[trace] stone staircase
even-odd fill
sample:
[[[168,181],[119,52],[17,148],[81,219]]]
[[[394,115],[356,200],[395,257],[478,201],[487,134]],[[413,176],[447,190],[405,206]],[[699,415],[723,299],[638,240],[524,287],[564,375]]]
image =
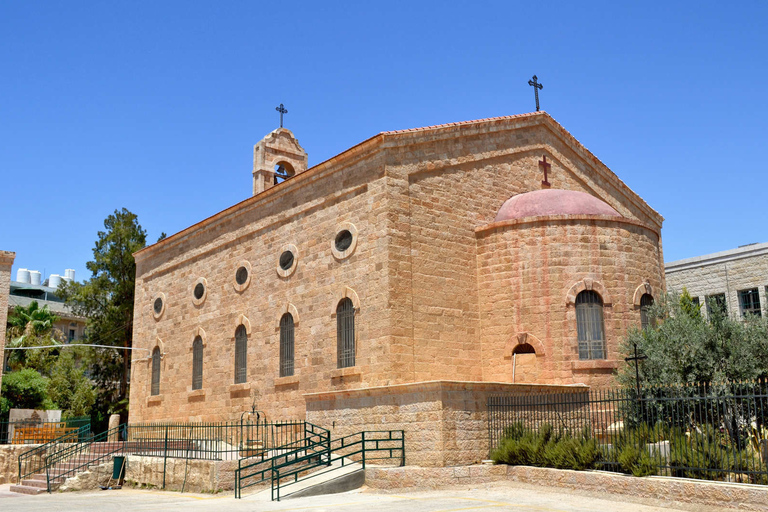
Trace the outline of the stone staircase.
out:
[[[106,459],[104,455],[109,453],[109,457],[120,454],[122,447],[122,443],[103,442],[105,443],[93,443],[87,453],[80,454],[67,460],[56,464],[49,469],[48,473],[51,479],[51,491],[55,490],[68,478],[73,477],[82,472],[88,471],[91,465],[103,463]],[[30,476],[24,479],[19,483],[10,487],[9,491],[23,494],[34,495],[47,492],[47,479],[45,471]]]

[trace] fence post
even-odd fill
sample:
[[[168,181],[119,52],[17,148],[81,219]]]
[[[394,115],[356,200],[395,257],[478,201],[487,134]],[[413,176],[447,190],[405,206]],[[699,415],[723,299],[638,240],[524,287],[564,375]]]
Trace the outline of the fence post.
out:
[[[365,432],[366,431],[362,431],[361,436],[362,434],[362,466],[365,470],[366,456],[365,433]]]
[[[165,429],[164,452],[163,478],[163,482],[162,489],[165,489],[166,485],[166,468],[167,462],[168,440],[168,431],[170,425],[166,424]]]

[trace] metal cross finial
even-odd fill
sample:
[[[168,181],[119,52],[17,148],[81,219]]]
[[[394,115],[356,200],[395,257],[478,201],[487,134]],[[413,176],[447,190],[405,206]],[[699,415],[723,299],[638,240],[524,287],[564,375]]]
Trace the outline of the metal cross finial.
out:
[[[637,396],[639,400],[640,394],[640,387],[641,389],[640,383],[639,368],[638,363],[639,361],[647,359],[648,357],[644,355],[638,355],[637,345],[638,344],[634,343],[634,356],[626,357],[624,361],[630,362],[634,362],[636,373],[636,384]]]
[[[543,167],[544,173],[544,179],[541,183],[545,186],[549,187],[551,185],[548,181],[548,172],[551,167],[550,163],[546,161],[546,156],[543,156],[543,160],[539,161],[539,165]]]
[[[539,99],[538,90],[543,89],[543,85],[537,82],[537,76],[533,74],[532,80],[528,81],[529,86],[533,86],[535,91],[536,111],[540,111],[539,104]]]
[[[288,113],[288,111],[284,106],[282,103],[275,109],[280,113],[280,126],[282,129],[283,125],[283,115],[287,113]]]

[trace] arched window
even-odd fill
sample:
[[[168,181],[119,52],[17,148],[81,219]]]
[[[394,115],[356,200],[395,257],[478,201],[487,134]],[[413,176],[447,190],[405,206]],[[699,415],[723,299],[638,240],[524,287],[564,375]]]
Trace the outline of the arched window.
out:
[[[192,389],[195,390],[202,389],[203,375],[203,342],[201,336],[196,336],[193,342],[193,357],[192,380]]]
[[[152,363],[151,386],[151,396],[160,395],[160,382],[161,360],[161,353],[159,347],[155,347],[152,353]]]
[[[336,310],[337,318],[337,360],[339,368],[350,367],[355,366],[355,327],[354,323],[355,309],[352,301],[348,298],[344,298],[339,303]]]
[[[285,313],[280,320],[280,377],[292,376],[294,373],[294,321],[293,316],[289,313]]]
[[[641,329],[645,330],[647,328],[653,324],[650,317],[649,311],[651,307],[654,303],[654,299],[651,295],[646,293],[642,295],[640,302]]]
[[[579,359],[605,359],[605,354],[604,323],[603,318],[603,303],[600,295],[593,291],[589,290],[584,290],[578,294],[575,301],[578,338]]]
[[[513,351],[513,355],[518,354],[535,354],[535,350],[533,346],[528,343],[523,343],[516,346]]]
[[[235,332],[235,378],[234,383],[237,384],[246,382],[247,378],[247,333],[244,325],[239,325]]]

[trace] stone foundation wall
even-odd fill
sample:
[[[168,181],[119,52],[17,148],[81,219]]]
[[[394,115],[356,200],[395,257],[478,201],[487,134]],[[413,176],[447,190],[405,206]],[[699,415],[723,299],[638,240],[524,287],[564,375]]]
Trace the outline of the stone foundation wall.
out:
[[[434,381],[410,384],[326,393],[305,394],[307,415],[307,421],[331,430],[332,439],[366,430],[403,430],[405,434],[406,464],[422,466],[441,466],[476,463],[489,457],[487,400],[490,395],[511,394],[521,396],[534,394],[586,392],[587,386],[558,386],[475,382]]]
[[[175,491],[196,492],[215,492],[234,489],[234,479],[238,461],[214,461],[174,459],[168,458],[165,465],[165,489]],[[129,485],[144,486],[162,488],[164,459],[160,457],[128,456],[125,479]]]
[[[413,467],[391,468],[366,467],[366,486],[380,492],[400,492],[407,490],[453,489],[485,483],[507,481],[546,487],[571,489],[604,495],[608,492],[634,498],[662,500],[668,506],[696,510],[698,504],[725,509],[768,511],[768,489],[763,486],[732,484],[694,480],[650,477],[642,478],[601,472],[561,470],[520,466],[489,465],[436,468],[417,468]]]
[[[18,459],[19,455],[26,451],[39,446],[30,444],[19,445],[10,444],[8,445],[0,445],[0,484],[14,483],[18,483]]]

